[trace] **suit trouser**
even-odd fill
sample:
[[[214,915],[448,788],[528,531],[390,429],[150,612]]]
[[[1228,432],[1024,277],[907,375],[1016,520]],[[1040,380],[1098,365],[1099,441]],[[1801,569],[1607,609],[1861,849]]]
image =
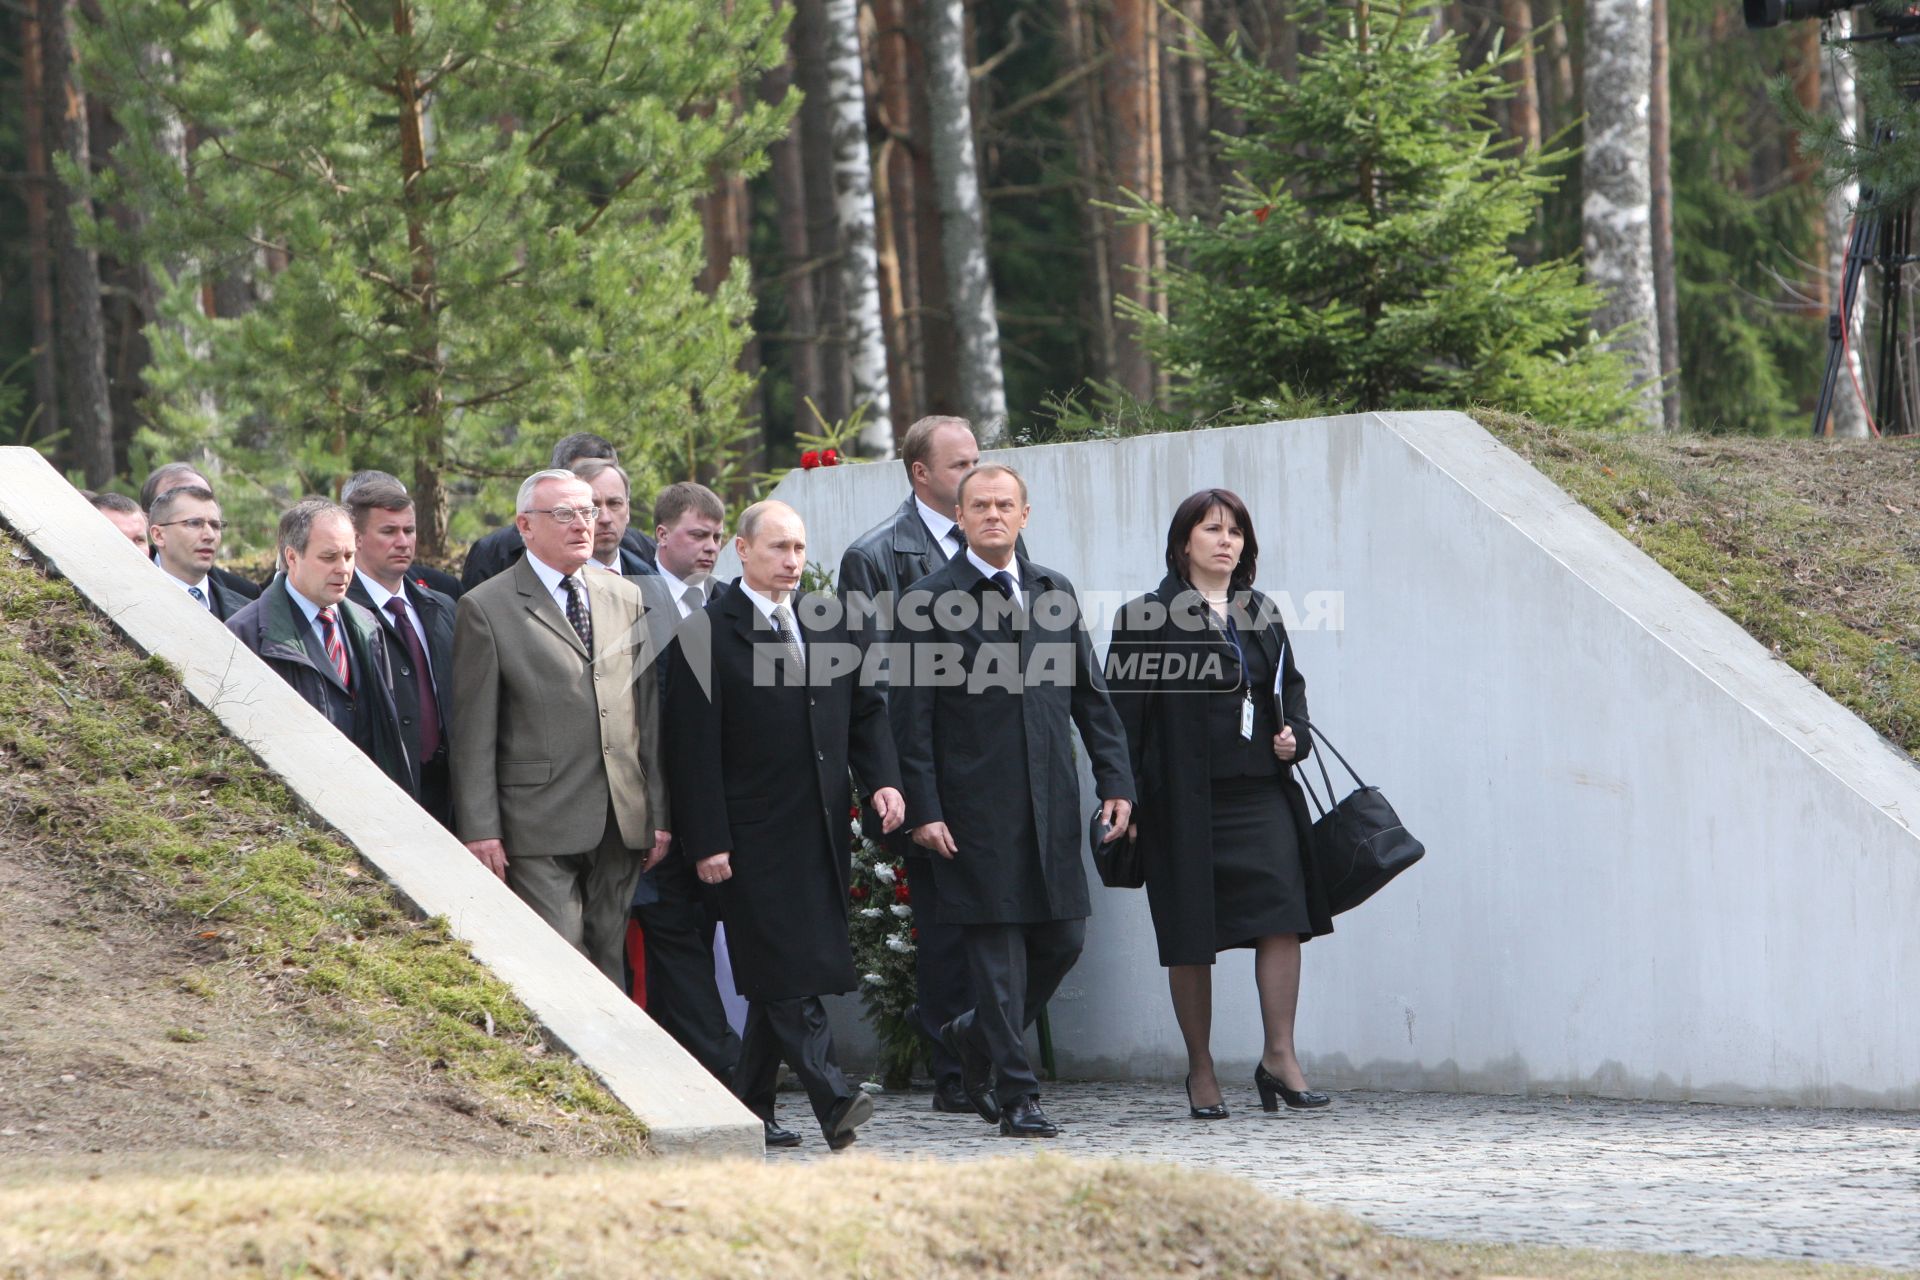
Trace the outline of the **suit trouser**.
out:
[[[855,1092],[837,1063],[828,1019],[822,1002],[816,995],[780,1000],[749,1000],[739,1062],[733,1085],[734,1092],[749,1109],[766,1121],[773,1120],[779,1062],[784,1059],[804,1086],[816,1118],[823,1128],[835,1106]]]
[[[916,996],[920,1028],[933,1046],[930,1054],[932,1073],[936,1083],[959,1079],[959,1064],[939,1040],[942,1027],[965,1013],[973,1004],[966,947],[961,926],[938,922],[938,895],[930,858],[911,854],[904,860],[910,891],[913,926],[918,932],[915,957]]]
[[[590,960],[617,986],[624,982],[624,944],[629,905],[644,862],[644,855],[626,848],[611,808],[602,840],[596,849],[582,854],[551,856],[524,855],[508,849],[507,882],[510,888],[566,940]]]
[[[956,1033],[992,1059],[995,1094],[1004,1107],[1040,1089],[1026,1049],[1025,1033],[1076,961],[1084,945],[1085,920],[1073,919],[1025,924],[962,924],[972,986],[978,1003],[957,1023]]]
[[[423,763],[420,770],[420,807],[450,831],[454,830],[449,762],[444,746],[433,758]]]
[[[718,1080],[728,1083],[741,1054],[741,1042],[730,1027],[714,973],[713,918],[691,863],[677,848],[654,871],[658,900],[634,909],[645,937],[647,1013]]]

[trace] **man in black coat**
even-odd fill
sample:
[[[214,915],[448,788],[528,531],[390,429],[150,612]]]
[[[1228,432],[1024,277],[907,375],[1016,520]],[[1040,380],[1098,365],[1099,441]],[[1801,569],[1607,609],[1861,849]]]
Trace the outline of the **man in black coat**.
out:
[[[469,590],[511,566],[524,553],[524,542],[515,523],[510,524],[482,537],[469,548],[460,580],[463,591]],[[617,461],[617,454],[611,443],[598,435],[582,432],[563,437],[553,448],[550,465],[554,469],[570,469],[581,459],[599,458]],[[655,552],[653,541],[630,527],[623,536],[622,544],[650,567],[654,564]]]
[[[176,461],[163,464],[151,471],[141,489],[140,506],[152,516],[152,512],[162,494],[173,488],[192,485],[213,493],[213,487],[206,477],[190,463]],[[235,600],[234,610],[262,594],[261,584],[213,564],[206,572],[222,592]],[[219,615],[224,619],[233,616],[228,613]],[[157,550],[152,558],[158,559]]]
[[[671,654],[664,733],[669,785],[677,805],[676,839],[703,882],[719,884],[735,982],[750,1004],[732,1089],[771,1126],[778,1065],[783,1058],[800,1078],[830,1148],[842,1149],[872,1112],[871,1100],[839,1069],[821,996],[857,988],[849,931],[851,767],[889,831],[899,826],[903,813],[894,748],[880,694],[859,680],[859,656],[831,602],[796,600],[793,593],[806,564],[804,525],[790,507],[769,500],[743,512],[736,541],[743,577],[682,627]]]
[[[456,604],[464,590],[458,577],[434,566],[416,561],[410,564],[406,572],[407,580],[423,588],[437,592]],[[377,470],[365,470],[355,473],[342,485],[339,502],[351,511],[357,511],[357,497],[362,488],[369,485],[391,486],[404,494],[409,492],[405,483],[391,473]]]
[[[887,693],[914,841],[931,850],[942,920],[961,926],[977,1004],[943,1029],[942,1038],[961,1063],[965,1088],[978,1113],[1010,1136],[1053,1137],[1059,1132],[1039,1107],[1038,1082],[1025,1049],[1024,1032],[1081,953],[1090,903],[1081,852],[1084,823],[1069,722],[1078,727],[1112,839],[1125,832],[1135,794],[1126,742],[1066,577],[1016,555],[1016,539],[1029,514],[1024,481],[1009,467],[990,463],[973,470],[959,486],[959,516],[968,549],[904,594],[894,634],[897,662]]]
[[[388,477],[352,486],[351,514],[355,533],[355,573],[346,598],[366,610],[379,622],[392,663],[395,704],[410,754],[418,764],[420,805],[449,830],[453,828],[449,766],[452,708],[452,650],[456,603],[426,586],[413,574],[416,531],[414,501],[398,481]]]
[[[418,773],[401,728],[392,692],[392,668],[381,627],[365,609],[344,599],[353,574],[354,544],[351,517],[345,509],[321,498],[302,499],[282,517],[279,527],[280,573],[262,595],[227,621],[228,629],[379,765],[396,784],[418,797]]]
[[[892,614],[901,593],[960,553],[963,547],[955,519],[958,485],[979,462],[979,446],[967,421],[959,417],[930,416],[913,423],[903,438],[901,450],[912,492],[887,519],[852,543],[843,555],[836,586],[841,599],[851,610],[850,629],[863,647],[888,640]],[[902,860],[910,887],[913,925],[918,935],[915,954],[916,1016],[921,1032],[933,1046],[934,1111],[972,1113],[960,1077],[960,1064],[939,1040],[940,1028],[973,1005],[960,927],[941,921],[928,853],[901,830],[883,841],[889,856]],[[867,835],[881,838],[869,822]]]

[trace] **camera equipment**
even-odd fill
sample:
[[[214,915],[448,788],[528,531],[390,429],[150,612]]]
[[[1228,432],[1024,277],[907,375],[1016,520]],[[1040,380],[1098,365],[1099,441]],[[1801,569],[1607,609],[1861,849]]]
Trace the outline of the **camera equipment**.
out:
[[[1742,0],[1745,23],[1750,30],[1760,30],[1780,25],[1784,22],[1806,19],[1820,19],[1854,6],[1857,0]]]

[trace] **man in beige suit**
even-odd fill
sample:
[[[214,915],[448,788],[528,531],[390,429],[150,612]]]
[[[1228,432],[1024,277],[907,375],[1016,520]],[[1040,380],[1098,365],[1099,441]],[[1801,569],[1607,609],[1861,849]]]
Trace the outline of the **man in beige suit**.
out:
[[[622,951],[629,904],[641,873],[665,855],[669,840],[666,789],[659,748],[659,686],[640,591],[618,575],[581,571],[593,551],[596,514],[593,489],[568,471],[552,470],[531,475],[518,492],[516,523],[528,553],[508,569],[464,594],[458,606],[452,659],[454,700],[461,714],[450,757],[456,828],[475,856],[616,983],[623,981]]]

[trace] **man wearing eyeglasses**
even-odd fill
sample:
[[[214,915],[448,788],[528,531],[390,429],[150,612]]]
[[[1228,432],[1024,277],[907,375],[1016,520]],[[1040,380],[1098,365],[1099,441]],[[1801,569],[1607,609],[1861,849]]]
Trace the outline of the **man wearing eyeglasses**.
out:
[[[653,666],[659,655],[644,620],[640,590],[627,578],[589,569],[598,512],[591,485],[566,470],[536,472],[521,485],[516,502],[516,526],[527,553],[505,571],[470,589],[458,603],[453,654],[453,690],[461,721],[451,757],[456,832],[475,856],[616,984],[623,982],[623,953],[628,907],[643,869],[663,857],[670,839],[666,788],[660,749],[660,690]]]
[[[222,622],[234,616],[251,601],[211,576],[223,536],[224,526],[219,505],[210,489],[188,484],[167,491],[155,500],[149,519],[148,536],[155,550],[155,561],[164,574],[178,585],[196,603]]]
[[[138,503],[150,518],[160,496],[173,489],[188,486],[206,489],[210,495],[215,492],[211,483],[193,464],[176,461],[162,464],[151,471],[142,486]],[[215,564],[207,574],[225,593],[245,601],[257,598],[261,593],[263,585]],[[158,559],[156,552],[151,558]]]

